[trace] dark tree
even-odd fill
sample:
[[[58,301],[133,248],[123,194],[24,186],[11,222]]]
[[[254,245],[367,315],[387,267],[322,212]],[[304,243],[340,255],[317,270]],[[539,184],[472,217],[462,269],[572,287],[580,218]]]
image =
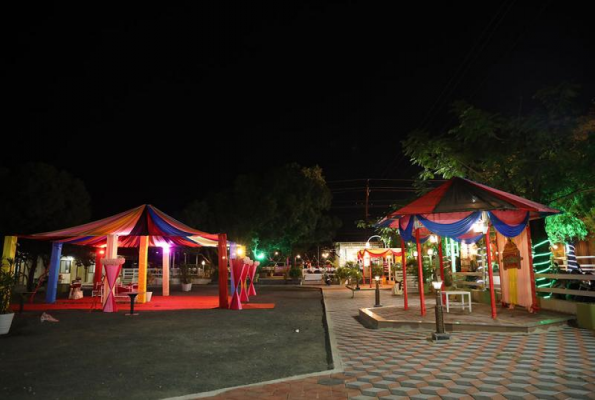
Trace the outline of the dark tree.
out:
[[[547,218],[554,223],[563,219],[579,228],[567,231],[584,236],[587,230],[595,231],[595,227],[592,223],[595,200],[595,132],[592,112],[577,104],[579,88],[571,84],[561,84],[555,87],[540,90],[534,97],[532,104],[526,104],[527,112],[514,115],[504,115],[480,109],[464,102],[456,102],[452,109],[459,122],[452,129],[435,135],[425,131],[412,131],[402,145],[413,163],[423,168],[419,176],[422,181],[436,177],[449,178],[456,176],[466,177],[547,205],[559,208],[566,212],[565,216]],[[545,232],[542,226],[535,226],[536,240],[541,240]],[[572,240],[566,234],[556,239]]]
[[[303,168],[296,164],[290,164],[261,174],[241,175],[236,179],[232,188],[223,192],[209,195],[205,200],[192,202],[184,211],[183,220],[193,226],[212,232],[226,232],[231,240],[249,245],[252,250],[289,252],[297,245],[313,245],[331,240],[340,223],[326,214],[331,204],[331,194],[319,167]]]
[[[9,168],[0,168],[0,179],[6,188],[10,188],[0,199],[0,228],[2,235],[29,234],[37,233],[64,228],[86,222],[90,216],[90,198],[82,181],[74,177],[65,171],[61,171],[50,165],[42,163],[29,163]],[[28,261],[31,266],[28,272],[28,290],[32,289],[38,256],[47,264],[50,243],[30,240],[20,240],[19,245],[20,259]]]

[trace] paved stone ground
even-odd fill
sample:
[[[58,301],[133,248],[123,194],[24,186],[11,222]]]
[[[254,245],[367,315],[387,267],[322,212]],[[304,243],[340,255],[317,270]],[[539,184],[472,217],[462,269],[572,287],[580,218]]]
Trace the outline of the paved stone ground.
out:
[[[557,320],[568,316],[564,314],[550,311],[542,311],[536,314],[528,313],[525,308],[518,307],[513,310],[505,309],[498,307],[497,312],[497,319],[493,320],[491,316],[491,305],[474,303],[472,307],[473,311],[471,314],[468,310],[454,309],[450,309],[449,313],[444,312],[444,319],[446,323],[460,323],[465,324],[469,323],[494,325],[501,326],[528,326],[539,325],[544,319]],[[384,307],[372,310],[375,314],[388,320],[401,321],[409,321],[413,320],[431,323],[435,323],[435,299],[426,299],[426,314],[423,318],[420,314],[419,296],[409,300],[409,310],[405,311],[401,303],[398,307],[392,306]]]
[[[517,335],[479,333],[455,333],[448,344],[435,344],[428,340],[429,333],[365,329],[356,319],[358,308],[373,306],[374,292],[358,293],[353,300],[349,291],[342,289],[325,289],[325,294],[345,373],[232,390],[215,397],[221,399],[260,398],[275,399],[311,398],[326,399],[346,398],[361,399],[379,398],[384,399],[410,398],[415,399],[570,399],[595,399],[595,333],[590,331],[567,327],[541,334]],[[399,300],[383,292],[383,301],[397,306]]]

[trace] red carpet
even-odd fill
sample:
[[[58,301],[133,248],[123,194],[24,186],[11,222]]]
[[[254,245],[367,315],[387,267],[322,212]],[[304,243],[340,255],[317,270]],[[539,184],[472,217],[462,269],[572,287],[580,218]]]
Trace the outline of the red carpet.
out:
[[[218,308],[219,300],[218,296],[171,296],[167,297],[159,296],[153,296],[151,302],[143,304],[135,304],[135,311],[157,311],[176,310],[199,309],[211,309]],[[90,310],[92,305],[92,299],[87,297],[79,300],[58,300],[53,304],[25,304],[24,311],[72,310]],[[248,310],[251,309],[271,309],[275,308],[275,303],[244,303],[243,308]],[[130,302],[128,298],[117,299],[118,311],[129,311],[130,307]],[[11,306],[14,311],[18,311],[20,305],[16,304]],[[100,310],[100,304],[96,304],[95,308]]]

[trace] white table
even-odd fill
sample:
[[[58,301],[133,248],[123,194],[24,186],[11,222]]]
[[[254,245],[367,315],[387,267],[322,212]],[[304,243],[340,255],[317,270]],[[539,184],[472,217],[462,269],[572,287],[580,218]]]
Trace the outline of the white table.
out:
[[[448,314],[450,308],[453,307],[459,308],[459,307],[463,310],[467,307],[471,313],[472,309],[471,298],[471,293],[466,291],[444,291],[445,296],[446,300],[446,310]],[[461,295],[461,304],[456,304],[450,305],[449,296],[451,295]],[[467,295],[468,303],[465,302],[465,297]]]

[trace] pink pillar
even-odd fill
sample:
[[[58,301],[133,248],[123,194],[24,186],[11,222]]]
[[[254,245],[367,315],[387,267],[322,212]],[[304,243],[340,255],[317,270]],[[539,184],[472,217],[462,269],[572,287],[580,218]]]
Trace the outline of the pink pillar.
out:
[[[239,287],[241,284],[241,276],[243,275],[244,265],[243,260],[233,259],[231,268],[232,278],[232,286],[231,303],[229,308],[233,310],[241,310],[242,306],[239,295]]]
[[[418,227],[416,230],[416,241],[417,249],[418,257],[417,255],[418,267],[418,277],[420,298],[420,302],[421,316],[425,316],[426,314],[425,298],[424,293],[424,281],[423,274],[422,253],[420,239],[420,230]]]
[[[248,295],[250,296],[254,296],[257,294],[255,290],[254,283],[254,279],[257,268],[259,266],[260,262],[253,262],[255,263],[251,266],[249,275],[250,277],[250,286],[248,290]]]
[[[115,298],[115,284],[119,274],[121,267],[125,260],[122,257],[117,259],[103,259],[103,262],[106,273],[107,287],[108,285],[107,292],[105,302],[103,306],[103,312],[117,312],[117,308]]]
[[[249,300],[247,290],[247,279],[251,266],[249,262],[244,262],[243,268],[242,270],[242,274],[240,278],[239,286],[241,289],[240,298],[241,302],[249,302]]]

